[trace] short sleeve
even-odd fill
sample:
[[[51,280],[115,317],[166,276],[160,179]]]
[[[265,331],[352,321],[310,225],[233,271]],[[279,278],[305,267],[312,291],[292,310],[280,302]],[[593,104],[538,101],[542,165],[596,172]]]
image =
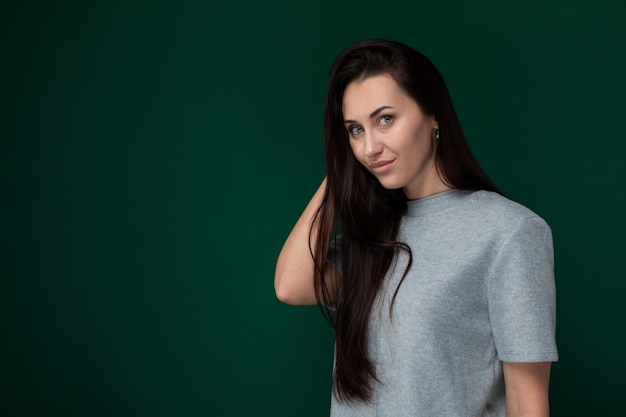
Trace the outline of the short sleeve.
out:
[[[558,360],[555,336],[556,307],[554,273],[554,260],[551,230],[545,221],[538,216],[524,219],[505,240],[496,256],[489,275],[487,285],[490,321],[498,356],[501,361],[516,362],[550,362]]]
[[[340,274],[342,262],[341,241],[341,235],[338,235],[330,241],[326,262],[331,266]],[[331,311],[336,311],[336,304],[333,302],[328,302],[323,305]]]
[[[338,271],[341,271],[342,260],[341,243],[341,235],[337,235],[334,239],[332,239],[329,245],[329,248],[326,260],[332,266]]]

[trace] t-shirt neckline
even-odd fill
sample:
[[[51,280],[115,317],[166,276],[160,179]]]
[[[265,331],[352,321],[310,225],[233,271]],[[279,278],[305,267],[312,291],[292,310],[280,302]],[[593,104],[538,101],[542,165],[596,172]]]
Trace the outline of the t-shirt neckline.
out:
[[[407,201],[407,216],[416,217],[437,212],[457,204],[465,199],[475,191],[473,190],[465,190],[453,189],[448,191],[414,200]]]

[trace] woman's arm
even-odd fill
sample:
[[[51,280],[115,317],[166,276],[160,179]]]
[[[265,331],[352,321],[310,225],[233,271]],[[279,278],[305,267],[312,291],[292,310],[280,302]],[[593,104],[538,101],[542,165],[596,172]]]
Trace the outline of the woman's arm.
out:
[[[505,384],[505,388],[507,416],[512,417],[549,417],[549,399],[548,395],[551,363],[547,362],[525,363],[503,362],[503,369]]]
[[[324,179],[297,222],[283,245],[276,264],[274,285],[277,298],[284,303],[294,305],[312,305],[317,303],[314,286],[314,261],[309,246],[309,237],[311,242],[311,248],[314,253],[317,236],[315,227],[310,234],[313,216],[321,204],[324,195],[326,184],[326,179]],[[336,275],[334,268],[328,267],[329,273]]]

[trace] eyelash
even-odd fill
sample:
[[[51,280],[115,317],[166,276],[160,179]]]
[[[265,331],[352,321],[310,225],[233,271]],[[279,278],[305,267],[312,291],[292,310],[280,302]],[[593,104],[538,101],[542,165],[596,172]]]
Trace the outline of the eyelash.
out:
[[[385,118],[390,118],[390,121],[384,125],[388,125],[392,123],[394,119],[394,117],[390,115],[382,115],[378,120],[378,122]]]
[[[390,125],[393,121],[394,120],[394,116],[390,115],[381,115],[377,120],[377,125],[380,125],[381,120],[387,118],[391,119],[386,123],[381,126],[386,126]],[[355,136],[359,134],[354,132],[354,129],[359,128],[363,129],[362,128],[362,127],[357,125],[353,125],[348,128],[348,131],[350,135],[354,137]]]

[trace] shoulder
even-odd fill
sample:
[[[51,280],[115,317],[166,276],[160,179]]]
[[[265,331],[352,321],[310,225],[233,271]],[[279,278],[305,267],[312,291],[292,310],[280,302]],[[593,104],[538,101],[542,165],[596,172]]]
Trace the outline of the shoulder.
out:
[[[467,203],[472,211],[485,220],[489,219],[497,223],[501,226],[509,226],[514,227],[525,221],[542,223],[546,223],[540,216],[527,207],[517,202],[491,191],[480,190],[472,193]]]
[[[513,235],[519,235],[551,241],[551,229],[544,219],[527,207],[519,203],[494,192],[479,190],[471,194],[464,205],[464,211],[468,217],[467,221],[481,231],[477,234],[484,234],[500,240],[505,239]]]

